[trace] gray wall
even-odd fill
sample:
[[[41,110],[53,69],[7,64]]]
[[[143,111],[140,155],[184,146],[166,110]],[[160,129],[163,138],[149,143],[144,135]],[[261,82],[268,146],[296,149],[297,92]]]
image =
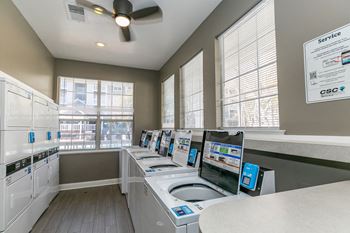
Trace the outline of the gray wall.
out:
[[[345,0],[330,1],[326,0],[298,0],[294,1],[286,0],[275,0],[278,67],[279,97],[280,103],[280,128],[286,130],[288,134],[333,135],[350,135],[350,125],[347,121],[350,115],[349,100],[307,105],[305,99],[303,56],[303,43],[313,38],[350,22],[349,18],[350,4]],[[176,78],[176,127],[179,127],[179,70],[181,66],[200,50],[204,49],[204,106],[205,128],[215,128],[215,110],[215,42],[215,37],[231,25],[260,0],[224,0],[163,67],[160,72],[162,81],[175,72]]]
[[[215,111],[216,107],[215,92],[215,42],[216,36],[220,34],[242,16],[246,12],[254,6],[260,0],[224,0],[200,26],[184,44],[180,48],[161,69],[160,74],[161,80],[164,80],[174,73],[175,75],[175,112],[176,128],[180,127],[179,122],[180,117],[179,88],[179,68],[202,49],[204,52],[203,56],[204,62],[204,77],[203,81],[204,93],[204,128],[216,128],[216,116]]]
[[[154,71],[130,68],[75,61],[69,60],[56,59],[55,68],[55,77],[62,76],[82,78],[88,78],[101,80],[122,81],[135,82],[134,105],[135,112],[134,115],[134,142],[137,143],[142,129],[152,129],[159,128],[160,116],[160,101],[159,76],[159,72]],[[86,154],[61,155],[61,172],[60,183],[80,182],[116,178],[118,169],[116,161],[117,159],[117,153],[92,153]],[[57,79],[54,86],[57,87]],[[57,99],[57,93],[55,95]]]
[[[245,150],[244,161],[258,164],[263,167],[275,170],[276,191],[280,192],[285,191],[303,188],[319,185],[342,181],[346,180],[350,180],[350,164],[343,163],[323,160],[313,159],[288,155],[273,153],[259,151]]]
[[[289,134],[344,135],[350,135],[350,125],[348,121],[350,114],[350,100],[336,101],[324,103],[306,105],[305,100],[303,54],[303,43],[346,24],[350,23],[349,13],[350,9],[349,1],[345,0],[335,0],[331,1],[327,0],[275,0],[276,20],[277,51],[278,67],[279,90],[281,129],[286,129]]]
[[[50,97],[52,97],[53,89],[53,85],[54,59],[50,53],[14,5],[11,0],[0,0],[0,70],[14,77]]]
[[[63,184],[79,182],[84,182],[97,180],[112,179],[118,177],[119,163],[118,156],[119,152],[109,152],[107,153],[97,153],[81,154],[61,155],[60,164],[60,183]]]

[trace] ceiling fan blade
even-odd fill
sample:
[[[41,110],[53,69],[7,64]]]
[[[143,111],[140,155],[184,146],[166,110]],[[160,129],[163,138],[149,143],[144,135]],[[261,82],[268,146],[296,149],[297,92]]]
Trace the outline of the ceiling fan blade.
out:
[[[126,42],[127,42],[131,41],[131,37],[130,28],[128,27],[120,27],[124,38]]]
[[[139,19],[147,17],[157,13],[161,12],[161,10],[159,6],[154,6],[152,7],[145,8],[132,12],[129,16],[134,19]]]
[[[101,9],[101,14],[107,15],[113,17],[114,17],[114,13],[113,13],[105,8],[99,5],[93,3],[87,0],[76,0],[76,3],[79,5],[89,9],[90,10],[95,11],[97,7],[98,8]]]

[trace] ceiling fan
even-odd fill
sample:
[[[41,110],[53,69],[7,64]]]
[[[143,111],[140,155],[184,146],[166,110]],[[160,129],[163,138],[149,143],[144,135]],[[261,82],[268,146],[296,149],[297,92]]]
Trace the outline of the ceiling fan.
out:
[[[96,14],[109,16],[113,18],[118,26],[120,26],[124,38],[127,42],[131,41],[130,28],[131,20],[140,20],[146,18],[150,16],[154,16],[161,17],[162,12],[159,6],[148,7],[134,11],[133,12],[133,7],[132,3],[128,0],[114,0],[113,5],[113,12],[112,12],[101,6],[93,3],[87,0],[76,0],[77,4],[95,12]]]

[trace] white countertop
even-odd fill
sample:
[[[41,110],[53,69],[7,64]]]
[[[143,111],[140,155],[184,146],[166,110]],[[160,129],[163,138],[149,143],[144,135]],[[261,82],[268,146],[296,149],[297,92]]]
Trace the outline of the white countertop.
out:
[[[346,163],[350,163],[350,137],[342,136],[313,136],[291,135],[279,135],[247,134],[245,138],[245,148],[254,150],[271,152],[318,159],[328,160],[342,162]]]
[[[201,214],[199,222],[202,233],[350,233],[350,181],[346,181],[337,183],[290,191],[236,201],[231,201],[218,204],[205,209]]]

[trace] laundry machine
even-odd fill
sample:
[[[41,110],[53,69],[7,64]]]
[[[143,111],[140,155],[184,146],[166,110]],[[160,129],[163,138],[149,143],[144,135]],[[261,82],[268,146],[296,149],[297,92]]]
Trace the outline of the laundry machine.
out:
[[[232,134],[221,131],[205,131],[203,137],[203,150],[201,153],[201,163],[199,173],[174,174],[163,176],[146,177],[142,195],[143,203],[140,210],[142,216],[138,233],[199,233],[199,227],[198,222],[201,211],[211,205],[230,200],[248,198],[247,194],[240,192],[240,185],[241,171],[243,156],[243,132],[239,132]]]
[[[143,130],[140,138],[139,145],[139,146],[124,147],[119,153],[119,176],[120,180],[121,180],[119,184],[120,190],[122,194],[126,194],[128,189],[128,185],[129,165],[129,157],[133,154],[140,156],[141,155],[150,153],[150,151],[148,147],[148,144],[152,137],[153,131],[145,130]],[[152,153],[153,158],[154,157],[158,157],[158,155],[154,153]]]
[[[0,165],[0,232],[6,231],[10,228],[14,228],[15,230],[11,232],[25,232],[25,229],[28,233],[31,228],[30,220],[28,215],[26,215],[26,218],[21,218],[21,223],[24,224],[19,226],[17,221],[19,216],[28,210],[30,205],[32,201],[33,187],[32,166],[31,157],[28,157],[12,163],[5,165]]]
[[[192,131],[179,131],[175,133],[175,148],[181,148],[181,150],[174,150],[173,157],[165,157],[158,159],[151,159],[137,160],[131,159],[131,164],[135,165],[131,169],[131,178],[130,187],[127,198],[129,209],[133,223],[136,232],[141,232],[141,222],[143,217],[141,214],[141,209],[143,209],[144,201],[143,195],[144,189],[144,181],[145,177],[166,175],[167,174],[193,173],[196,175],[198,171],[198,168],[195,163],[189,162],[189,157],[190,151],[195,151],[195,153],[199,153],[202,146],[202,141],[191,141],[192,135]],[[163,136],[171,137],[171,134],[163,134]],[[177,157],[185,157],[185,159],[179,158]],[[163,139],[169,141],[171,139]]]
[[[59,161],[60,157],[59,156],[59,151],[57,146],[56,148],[49,149],[48,165],[49,169],[49,173],[48,178],[49,182],[48,195],[47,193],[48,203],[49,203],[56,197],[59,191]]]
[[[30,210],[33,224],[39,219],[42,214],[48,207],[49,203],[48,199],[49,183],[49,151],[45,151],[35,154],[33,157],[33,180],[34,178],[33,187],[33,202]]]

